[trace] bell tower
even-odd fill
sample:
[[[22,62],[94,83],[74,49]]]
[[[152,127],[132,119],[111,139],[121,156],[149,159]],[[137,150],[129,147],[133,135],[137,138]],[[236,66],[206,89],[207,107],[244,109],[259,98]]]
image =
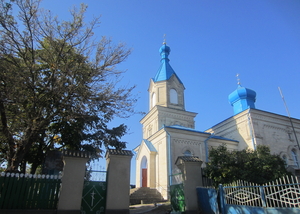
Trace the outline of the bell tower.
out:
[[[195,124],[194,120],[196,113],[185,111],[184,92],[185,88],[182,82],[173,69],[170,65],[168,56],[169,56],[171,50],[169,46],[164,42],[159,50],[161,58],[160,62],[160,66],[154,78],[150,79],[150,84],[148,89],[149,95],[149,111],[145,117],[140,121],[143,126],[143,139],[149,139],[158,131],[164,126],[173,126],[175,125],[195,129]]]
[[[169,46],[164,42],[162,46],[159,50],[161,58],[161,63],[159,68],[154,78],[150,79],[150,85],[148,90],[149,94],[150,102],[149,110],[150,110],[157,105],[176,109],[185,110],[184,97],[184,92],[185,88],[183,84],[173,69],[170,65],[168,56],[169,56],[171,50]]]

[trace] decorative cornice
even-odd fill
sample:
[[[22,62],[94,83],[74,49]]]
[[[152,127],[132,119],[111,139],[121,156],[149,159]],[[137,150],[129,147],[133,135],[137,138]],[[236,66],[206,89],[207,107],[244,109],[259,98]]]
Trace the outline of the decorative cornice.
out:
[[[282,127],[274,125],[273,123],[267,123],[269,124],[265,124],[264,123],[263,128],[274,129],[272,130],[282,131],[287,133],[291,130],[289,128],[288,130],[286,126]]]
[[[173,141],[172,139],[173,143],[183,144],[192,145],[201,145],[201,142],[199,141],[194,141],[182,139],[173,139]]]
[[[178,111],[177,113],[173,112],[175,113],[171,112],[173,113],[169,112],[161,112],[157,115],[160,117],[164,117],[168,118],[177,119],[188,121],[192,120],[193,122],[194,118],[194,115],[188,115],[178,114]],[[181,111],[180,113],[182,113]]]

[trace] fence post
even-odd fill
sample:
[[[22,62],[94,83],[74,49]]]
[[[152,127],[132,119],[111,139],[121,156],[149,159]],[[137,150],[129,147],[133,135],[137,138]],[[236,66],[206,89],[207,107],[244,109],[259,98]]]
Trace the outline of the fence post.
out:
[[[64,163],[63,174],[61,181],[62,181],[61,186],[61,190],[59,199],[58,206],[57,214],[80,214],[81,206],[82,195],[84,180],[85,175],[86,163],[90,157],[88,153],[84,152],[76,151],[63,151],[63,159]]]
[[[106,214],[111,214],[115,213],[122,214],[129,214],[129,205],[130,197],[129,199],[130,187],[130,164],[133,153],[128,150],[122,150],[108,149],[106,154],[107,166],[107,187],[106,210]]]
[[[198,186],[202,186],[202,173],[201,166],[203,162],[198,157],[194,156],[179,156],[176,161],[175,163],[177,166],[181,171],[183,176],[183,180],[184,192],[186,209],[185,213],[190,214],[195,213],[199,213],[199,210],[197,198],[197,192],[196,187]]]
[[[264,191],[262,186],[259,187],[261,196],[262,202],[263,207],[266,207],[266,200]]]
[[[223,186],[222,184],[219,184],[220,201],[221,209],[222,214],[226,214],[225,211],[225,204],[226,206],[225,197]]]

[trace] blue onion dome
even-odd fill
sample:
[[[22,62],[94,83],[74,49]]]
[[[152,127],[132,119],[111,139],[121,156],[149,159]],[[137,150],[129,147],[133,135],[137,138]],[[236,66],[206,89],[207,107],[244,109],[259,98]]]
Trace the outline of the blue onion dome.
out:
[[[230,103],[233,108],[234,113],[235,115],[239,113],[248,109],[255,109],[256,93],[256,92],[250,89],[243,87],[239,85],[237,89],[231,93],[228,97]]]
[[[250,100],[254,102],[256,101],[256,92],[253,90],[243,87],[239,85],[237,89],[230,94],[228,98],[230,103],[232,104],[239,100],[243,99]]]
[[[164,43],[159,50],[160,54],[162,58],[163,59],[168,58],[168,54],[169,55],[171,50],[170,47],[165,44],[167,43]]]

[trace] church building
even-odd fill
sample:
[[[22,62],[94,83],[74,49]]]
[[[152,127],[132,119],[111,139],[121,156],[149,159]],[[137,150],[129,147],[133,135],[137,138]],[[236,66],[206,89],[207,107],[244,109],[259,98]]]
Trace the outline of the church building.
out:
[[[184,85],[171,66],[169,62],[170,47],[164,43],[159,50],[161,58],[160,66],[155,76],[150,81],[149,90],[149,111],[140,121],[143,127],[143,138],[139,146],[133,150],[136,152],[136,187],[145,187],[156,188],[166,200],[168,196],[169,187],[172,183],[172,176],[180,172],[175,163],[178,156],[198,156],[204,163],[208,161],[208,155],[210,147],[217,147],[225,142],[229,150],[239,150],[247,148],[255,149],[257,145],[269,145],[272,153],[280,154],[288,166],[292,169],[299,168],[299,147],[297,144],[297,136],[300,132],[300,120],[259,110],[255,108],[256,92],[243,87],[239,84],[237,89],[229,95],[229,100],[234,110],[234,115],[227,119],[204,131],[199,131],[195,129],[195,123],[194,119],[198,113],[185,110]]]

